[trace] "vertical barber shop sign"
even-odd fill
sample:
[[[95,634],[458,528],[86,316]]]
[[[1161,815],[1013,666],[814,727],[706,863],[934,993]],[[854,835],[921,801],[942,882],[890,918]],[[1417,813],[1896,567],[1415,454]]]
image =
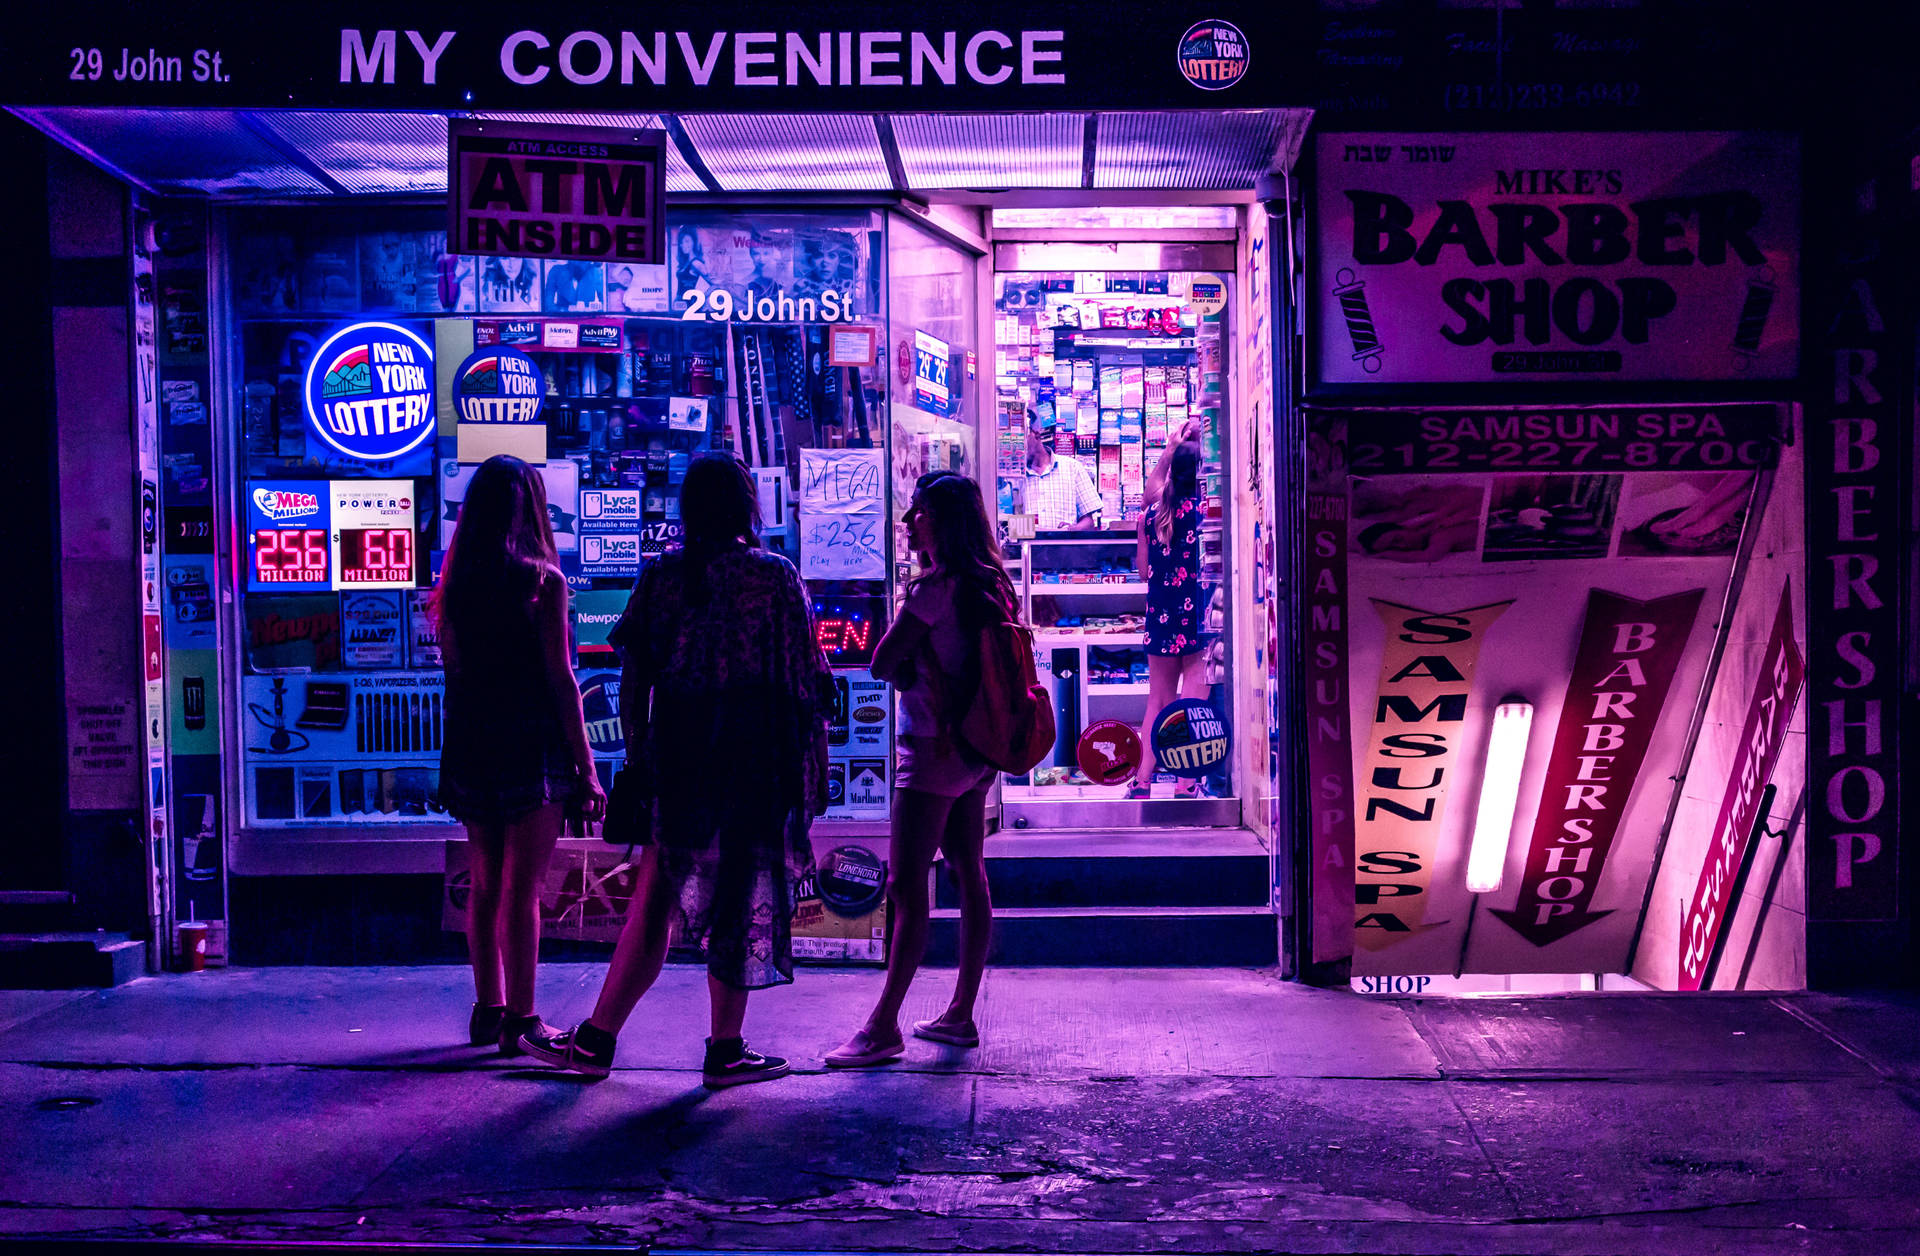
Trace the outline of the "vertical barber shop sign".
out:
[[[1809,919],[1814,923],[1884,921],[1897,918],[1899,899],[1899,737],[1901,561],[1899,494],[1900,439],[1899,350],[1889,332],[1890,273],[1880,183],[1870,180],[1854,190],[1827,246],[1832,263],[1821,286],[1819,312],[1810,323],[1825,332],[1827,355],[1807,420],[1809,585],[1807,599],[1809,738],[1807,871]]]

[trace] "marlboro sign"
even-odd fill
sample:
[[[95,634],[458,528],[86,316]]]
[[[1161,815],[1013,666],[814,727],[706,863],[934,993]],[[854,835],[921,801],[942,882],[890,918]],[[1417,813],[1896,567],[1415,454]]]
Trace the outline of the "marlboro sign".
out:
[[[1789,588],[1783,588],[1779,607],[1727,781],[1727,785],[1692,901],[1682,921],[1678,970],[1681,990],[1700,990],[1709,978],[1707,970],[1717,939],[1722,932],[1764,792],[1782,753],[1787,729],[1805,675],[1804,662],[1794,636]]]
[[[1548,946],[1611,914],[1589,910],[1606,860],[1648,751],[1704,592],[1698,589],[1644,602],[1599,590],[1593,590],[1564,700],[1528,850],[1523,881],[1516,906],[1491,912],[1536,946]]]

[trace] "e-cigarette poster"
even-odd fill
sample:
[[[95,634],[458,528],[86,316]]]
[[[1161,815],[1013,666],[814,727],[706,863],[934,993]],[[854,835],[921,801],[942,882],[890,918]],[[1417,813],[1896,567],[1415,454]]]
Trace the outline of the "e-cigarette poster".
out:
[[[1317,137],[1309,292],[1311,356],[1316,385],[1335,387],[1402,384],[1793,380],[1799,368],[1799,149],[1789,133],[1487,133],[1323,133]]]

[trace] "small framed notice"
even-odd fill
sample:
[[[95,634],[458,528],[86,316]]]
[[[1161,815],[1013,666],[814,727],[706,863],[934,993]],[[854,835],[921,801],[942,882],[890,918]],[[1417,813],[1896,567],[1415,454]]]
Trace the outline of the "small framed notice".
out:
[[[877,329],[871,326],[855,325],[830,327],[828,331],[829,343],[829,365],[836,367],[870,367],[877,363]]]

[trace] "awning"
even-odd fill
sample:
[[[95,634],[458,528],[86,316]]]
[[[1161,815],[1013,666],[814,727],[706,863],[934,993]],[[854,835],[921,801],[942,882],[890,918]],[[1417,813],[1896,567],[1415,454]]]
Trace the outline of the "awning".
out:
[[[1248,192],[1266,174],[1292,166],[1312,112],[1303,108],[1140,112],[980,113],[638,114],[483,113],[475,117],[668,131],[668,193],[803,192],[927,193],[960,190],[1060,189]],[[89,160],[148,192],[230,199],[275,199],[338,195],[427,195],[445,193],[447,113],[71,107],[15,108],[12,112]]]

